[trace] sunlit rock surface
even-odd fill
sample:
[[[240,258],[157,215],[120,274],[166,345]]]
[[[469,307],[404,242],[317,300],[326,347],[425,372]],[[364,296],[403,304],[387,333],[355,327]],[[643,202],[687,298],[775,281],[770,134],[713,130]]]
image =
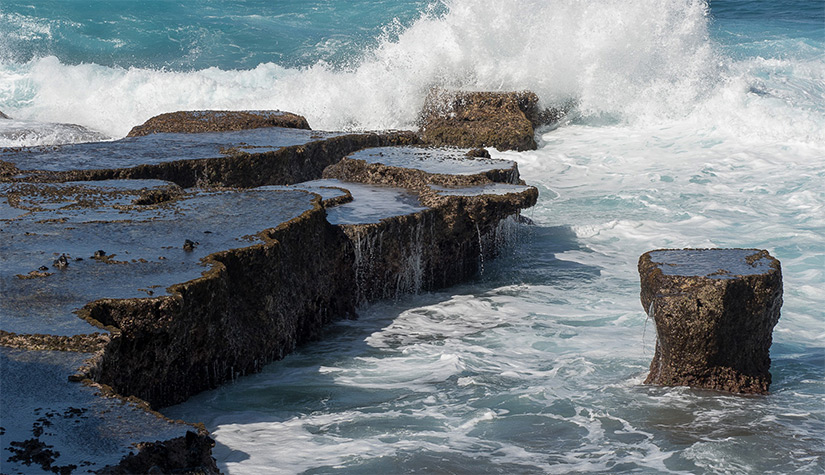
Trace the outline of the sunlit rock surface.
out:
[[[156,133],[139,137],[128,137],[114,142],[96,142],[44,147],[10,148],[0,149],[0,179],[23,181],[73,181],[116,179],[159,179],[173,182],[183,187],[210,186],[250,187],[277,184],[290,184],[319,178],[324,168],[350,153],[364,148],[418,143],[419,139],[411,132],[382,132],[349,134],[274,127],[226,132],[194,133]]]
[[[93,142],[63,145],[59,147],[37,147],[29,149],[7,149],[0,151],[0,159],[13,163],[21,172],[38,170],[53,171],[64,171],[125,168],[142,165],[153,165],[180,160],[195,160],[228,156],[240,152],[263,153],[291,146],[306,144],[310,142],[344,134],[285,128],[256,128],[256,129],[225,132],[189,133],[154,133],[150,135],[130,137],[110,142]]]
[[[131,137],[147,135],[155,133],[189,133],[222,132],[272,127],[310,129],[309,125],[304,117],[292,113],[281,111],[180,111],[160,115],[153,117],[141,125],[134,127],[127,136]]]
[[[534,138],[535,127],[539,125],[538,97],[533,92],[476,92],[433,89],[427,97],[421,115],[420,134],[425,143],[438,146],[481,147],[494,147],[500,150],[535,150],[537,145]]]
[[[780,263],[763,250],[751,249],[684,249],[650,251],[640,257],[641,303],[655,322],[657,333],[657,345],[646,383],[673,386],[689,386],[741,393],[767,393],[771,382],[769,350],[772,342],[772,330],[779,320],[783,289]]]

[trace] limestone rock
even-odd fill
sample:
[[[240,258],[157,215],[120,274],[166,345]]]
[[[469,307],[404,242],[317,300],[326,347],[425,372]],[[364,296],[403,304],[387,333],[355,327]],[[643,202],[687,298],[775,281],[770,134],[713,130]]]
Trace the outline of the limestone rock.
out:
[[[782,302],[782,280],[780,262],[763,250],[749,249],[683,249],[650,251],[641,256],[638,267],[641,278],[641,303],[655,322],[658,337],[654,357],[645,383],[672,386],[688,386],[740,393],[767,393],[771,382],[769,350],[772,342],[772,331],[779,319]]]
[[[154,133],[185,133],[220,132],[244,130],[267,127],[276,127],[293,128],[309,130],[310,128],[305,118],[292,113],[279,111],[179,111],[159,115],[132,129],[127,136],[131,137],[148,135]]]
[[[420,120],[420,135],[425,143],[433,145],[447,145],[468,148],[487,147],[491,146],[501,150],[533,150],[537,148],[534,136],[534,129],[539,123],[538,97],[533,92],[469,92],[435,89],[427,96]]]

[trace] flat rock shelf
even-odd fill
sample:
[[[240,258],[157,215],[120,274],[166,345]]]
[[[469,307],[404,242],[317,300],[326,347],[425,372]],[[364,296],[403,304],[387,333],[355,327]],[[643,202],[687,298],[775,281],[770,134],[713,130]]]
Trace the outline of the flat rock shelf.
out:
[[[25,473],[35,462],[46,471],[148,472],[216,472],[210,453],[213,442],[197,420],[173,423],[154,411],[259,369],[319,335],[323,326],[335,318],[353,318],[362,304],[452,285],[476,275],[483,260],[494,257],[520,211],[536,203],[537,189],[522,184],[515,163],[467,156],[468,150],[418,147],[415,135],[404,132],[350,134],[268,126],[251,130],[193,133],[156,133],[117,141],[0,151],[0,340],[4,388],[20,388],[19,395],[3,390],[2,456],[4,472]],[[115,435],[84,451],[72,448],[78,427],[109,427]],[[38,389],[46,387],[61,388],[52,395]]]

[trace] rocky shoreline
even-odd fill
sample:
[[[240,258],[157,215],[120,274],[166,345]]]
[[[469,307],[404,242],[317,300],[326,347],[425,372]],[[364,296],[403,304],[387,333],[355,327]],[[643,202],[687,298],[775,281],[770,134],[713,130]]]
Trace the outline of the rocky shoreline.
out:
[[[192,125],[193,114],[181,114],[195,134],[172,127],[115,142],[0,151],[0,231],[10,244],[11,263],[0,279],[17,300],[3,304],[0,346],[8,348],[9,368],[22,355],[65,351],[87,355],[81,369],[65,376],[142,407],[155,409],[184,401],[192,395],[253,372],[289,353],[298,345],[317,338],[323,326],[336,318],[353,318],[359,305],[408,293],[442,288],[475,276],[482,261],[495,256],[502,232],[520,210],[535,205],[538,192],[520,181],[515,163],[479,157],[467,150],[424,147],[414,132],[328,133],[261,123],[284,114],[246,113],[220,126],[228,113],[197,112],[194,117],[212,125]],[[212,473],[218,471],[209,455],[213,443],[203,428],[179,425],[185,434],[158,442],[139,441],[137,453],[96,470],[106,473],[185,472]],[[30,311],[44,301],[55,301],[41,323]],[[395,206],[377,210],[370,198],[378,195]],[[34,433],[31,449],[42,454],[46,444]],[[262,218],[261,224],[251,224],[244,214]],[[76,305],[64,299],[69,285]],[[57,456],[43,470],[63,464]],[[54,264],[38,266],[55,253]],[[56,321],[61,334],[49,333]]]

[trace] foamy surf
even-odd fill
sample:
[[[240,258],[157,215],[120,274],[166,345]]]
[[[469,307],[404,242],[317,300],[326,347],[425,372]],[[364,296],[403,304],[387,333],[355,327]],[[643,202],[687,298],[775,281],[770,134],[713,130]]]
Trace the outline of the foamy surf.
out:
[[[282,109],[305,115],[316,130],[413,128],[426,94],[432,86],[485,90],[534,90],[546,105],[575,102],[574,116],[585,122],[611,122],[638,125],[672,122],[680,127],[684,120],[733,135],[746,134],[778,140],[823,142],[823,113],[815,106],[825,93],[822,61],[748,59],[737,61],[724,57],[709,36],[707,4],[696,0],[601,2],[598,8],[570,0],[553,2],[525,1],[453,0],[446,3],[446,11],[426,11],[406,29],[382,36],[377,44],[346,65],[335,65],[322,61],[296,69],[265,61],[250,69],[209,68],[189,71],[140,67],[111,67],[91,63],[68,64],[53,56],[36,57],[25,63],[4,62],[0,67],[0,103],[19,119],[79,124],[115,138],[124,136],[130,128],[159,113],[189,109]],[[793,70],[791,82],[771,80],[774,71]],[[801,97],[808,104],[796,104]]]

